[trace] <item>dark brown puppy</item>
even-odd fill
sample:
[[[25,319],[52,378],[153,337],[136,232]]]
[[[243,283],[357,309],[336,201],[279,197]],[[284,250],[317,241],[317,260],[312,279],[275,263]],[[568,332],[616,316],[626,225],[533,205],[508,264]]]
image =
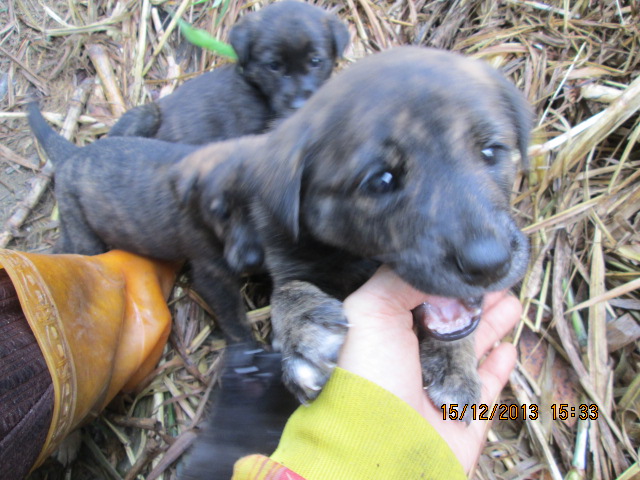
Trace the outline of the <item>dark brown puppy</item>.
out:
[[[468,335],[477,323],[477,307],[486,293],[511,287],[524,275],[528,259],[528,243],[510,215],[509,197],[517,166],[511,155],[517,151],[525,159],[531,120],[530,109],[521,94],[497,72],[485,64],[452,53],[412,47],[403,47],[365,58],[327,82],[302,109],[268,134],[265,146],[245,163],[246,190],[257,197],[252,209],[265,246],[267,268],[273,277],[272,318],[275,345],[282,351],[285,381],[303,402],[315,398],[331,373],[348,327],[340,301],[365,281],[382,262],[391,266],[404,280],[425,293],[446,297],[442,300],[464,314],[458,319],[419,315],[425,383],[434,403],[463,405],[479,401],[480,387],[472,338]],[[197,174],[204,185],[209,181],[201,169]],[[192,177],[188,167],[181,174]]]
[[[211,402],[211,411],[197,441],[187,457],[185,467],[179,476],[179,480],[227,480],[231,478],[235,461],[243,456],[260,452],[266,454],[272,453],[276,448],[287,419],[300,404],[284,387],[281,380],[281,354],[277,352],[267,352],[251,344],[228,344],[225,350],[224,363],[220,377],[222,388],[214,390]]]
[[[232,143],[221,142],[208,150],[208,169],[219,173],[206,191],[208,202],[204,204],[197,203],[188,195],[189,185],[176,186],[174,169],[180,169],[180,161],[195,151],[197,147],[141,138],[105,138],[82,148],[77,147],[59,135],[47,124],[35,104],[29,104],[29,120],[32,130],[55,166],[55,191],[60,213],[60,236],[54,248],[54,253],[100,254],[111,248],[121,249],[154,258],[175,261],[187,260],[190,264],[195,289],[214,311],[222,329],[229,339],[246,340],[250,334],[241,320],[245,317],[237,273],[262,266],[263,250],[257,234],[248,221],[248,207],[235,202],[233,193],[236,170],[222,161],[242,152]]]
[[[157,101],[129,110],[111,129],[108,136],[136,136],[153,137],[167,141],[194,144],[202,144],[265,131],[271,122],[287,116],[302,105],[330,75],[336,61],[341,55],[349,40],[348,29],[336,17],[315,6],[293,1],[285,1],[272,4],[255,13],[246,14],[231,30],[230,42],[238,56],[238,64],[222,66],[185,83],[172,94]]]

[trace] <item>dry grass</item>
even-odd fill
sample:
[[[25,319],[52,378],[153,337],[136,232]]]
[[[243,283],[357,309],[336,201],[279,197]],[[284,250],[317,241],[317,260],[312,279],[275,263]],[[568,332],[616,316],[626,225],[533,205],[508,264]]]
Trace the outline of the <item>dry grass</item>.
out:
[[[512,338],[522,355],[501,403],[538,406],[538,418],[494,422],[489,443],[474,477],[481,479],[639,478],[637,451],[640,441],[639,309],[639,276],[640,136],[640,5],[634,0],[554,0],[547,2],[520,0],[383,1],[349,0],[343,3],[320,0],[318,4],[334,9],[350,26],[353,41],[343,65],[381,49],[400,44],[418,44],[455,50],[484,59],[503,70],[525,93],[538,112],[538,121],[531,146],[530,170],[515,185],[514,206],[533,245],[531,267],[519,293],[527,311]],[[33,167],[37,160],[21,107],[30,92],[39,91],[52,121],[73,120],[66,130],[81,145],[103,134],[125,108],[153,99],[190,77],[222,61],[181,41],[172,24],[163,25],[163,8],[178,12],[184,19],[224,40],[242,10],[259,8],[264,2],[133,1],[47,2],[40,0],[0,1],[0,155],[4,168],[0,190],[8,230],[0,239],[11,247],[34,250],[48,245],[55,234],[50,219],[53,202],[47,184]],[[193,427],[202,416],[204,393],[211,387],[222,342],[211,334],[211,321],[186,285],[174,291],[175,326],[164,359],[144,389],[134,398],[122,399],[84,431],[83,457],[65,470],[52,462],[33,478],[176,478],[176,460],[193,438]],[[552,405],[597,405],[597,420],[553,419]],[[268,311],[259,289],[249,283],[246,296],[258,329],[266,336]],[[24,182],[40,182],[41,194],[25,203]],[[69,107],[85,104],[81,116],[67,116]],[[22,218],[8,216],[16,206]]]

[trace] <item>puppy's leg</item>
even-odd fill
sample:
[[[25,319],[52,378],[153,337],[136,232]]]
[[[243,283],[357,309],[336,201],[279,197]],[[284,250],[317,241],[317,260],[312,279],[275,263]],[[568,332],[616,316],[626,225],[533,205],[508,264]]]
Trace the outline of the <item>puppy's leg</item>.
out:
[[[426,337],[421,341],[420,350],[423,369],[423,376],[428,394],[436,406],[456,404],[460,413],[466,404],[465,420],[469,421],[471,417],[471,404],[477,404],[480,399],[481,385],[477,371],[477,361],[474,346],[474,335],[472,334],[462,339],[448,342]]]
[[[281,383],[281,355],[274,352],[266,352],[252,344],[239,343],[228,345],[225,352],[224,365],[221,376],[221,388],[214,391],[212,402],[212,410],[205,426],[189,455],[184,473],[178,479],[183,480],[231,479],[234,464],[238,458],[250,454],[261,453],[267,455],[275,450],[287,420],[299,404]]]
[[[95,255],[103,253],[107,251],[107,247],[88,227],[85,221],[70,211],[64,210],[60,204],[61,215],[60,222],[60,236],[56,242],[52,249],[52,253],[69,253],[87,255]]]
[[[162,120],[160,108],[157,103],[154,102],[142,105],[133,108],[125,113],[116,123],[111,129],[108,134],[109,137],[124,136],[134,136],[151,138],[155,136],[159,129]]]
[[[223,259],[211,261],[198,259],[191,262],[193,273],[194,288],[202,297],[214,312],[219,325],[228,342],[254,342],[249,325],[246,320],[246,313],[242,301],[239,282],[236,275],[230,269]]]
[[[274,346],[283,352],[283,379],[288,388],[305,404],[314,399],[327,381],[337,361],[338,354],[344,342],[348,327],[346,318],[340,301],[328,295],[312,284],[300,281],[293,281],[276,288],[272,296],[272,323],[274,334]]]

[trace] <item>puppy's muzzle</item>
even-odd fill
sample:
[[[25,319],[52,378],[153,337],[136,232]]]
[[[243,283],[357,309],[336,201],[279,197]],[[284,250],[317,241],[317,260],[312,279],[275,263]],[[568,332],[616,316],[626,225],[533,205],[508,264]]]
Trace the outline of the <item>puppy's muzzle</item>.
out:
[[[489,289],[509,275],[512,265],[512,252],[514,248],[513,241],[505,243],[501,238],[488,236],[467,239],[450,254],[449,262],[457,267],[461,279],[467,284],[471,286]],[[428,301],[415,308],[413,312],[414,321],[422,334],[444,341],[454,341],[465,337],[473,332],[478,326],[482,313],[483,294],[464,299],[434,296],[430,296]]]
[[[461,275],[468,284],[477,286],[486,287],[495,283],[504,277],[509,271],[511,264],[511,256],[510,249],[494,238],[486,237],[469,241],[455,254],[455,263],[460,271]]]

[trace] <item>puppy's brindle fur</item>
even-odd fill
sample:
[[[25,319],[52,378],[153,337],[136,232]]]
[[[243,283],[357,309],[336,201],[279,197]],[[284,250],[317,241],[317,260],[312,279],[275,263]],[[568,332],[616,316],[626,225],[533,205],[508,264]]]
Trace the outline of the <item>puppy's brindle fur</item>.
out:
[[[238,64],[222,66],[187,82],[172,94],[157,101],[129,110],[111,129],[108,136],[137,136],[152,137],[173,142],[199,144],[263,132],[274,121],[287,116],[302,105],[331,74],[336,59],[340,57],[348,42],[349,36],[346,26],[334,16],[317,7],[296,1],[285,1],[272,4],[255,13],[244,15],[230,32],[230,42],[238,56]]]
[[[510,215],[509,196],[517,167],[511,156],[516,151],[525,159],[531,120],[530,108],[515,87],[486,64],[442,51],[403,46],[392,51],[370,56],[345,70],[325,84],[302,109],[266,136],[266,142],[242,167],[247,195],[258,195],[252,210],[265,246],[267,267],[273,277],[272,318],[275,345],[283,352],[284,380],[303,402],[313,399],[327,380],[348,330],[341,301],[371,276],[379,264],[386,263],[409,284],[426,293],[469,300],[516,284],[524,274],[528,259],[528,243]],[[436,404],[467,404],[479,401],[480,389],[472,336],[449,343],[427,337],[421,339],[422,362],[429,395]],[[201,168],[199,182],[209,181]]]
[[[29,121],[35,135],[55,166],[55,191],[60,213],[60,236],[53,249],[54,253],[100,254],[112,247],[154,258],[173,261],[188,261],[192,270],[194,288],[212,308],[227,338],[231,340],[248,340],[250,333],[243,321],[245,314],[240,293],[238,273],[260,267],[263,261],[263,249],[257,233],[248,220],[247,207],[234,202],[237,197],[228,193],[234,189],[236,170],[224,161],[243,151],[244,146],[237,149],[233,139],[207,147],[207,160],[203,164],[215,179],[206,189],[207,204],[199,203],[190,196],[190,187],[178,173],[190,154],[196,151],[197,147],[141,138],[105,138],[82,148],[77,147],[56,133],[45,121],[35,104],[29,104]],[[246,139],[242,145],[251,145],[251,139]]]
[[[235,461],[243,456],[260,452],[270,454],[275,450],[287,420],[300,403],[284,387],[281,380],[281,355],[277,352],[266,352],[252,344],[240,343],[227,345],[225,349],[223,366],[220,375],[222,387],[213,391],[211,402],[211,411],[199,437],[189,454],[179,480],[227,480],[232,477]]]

